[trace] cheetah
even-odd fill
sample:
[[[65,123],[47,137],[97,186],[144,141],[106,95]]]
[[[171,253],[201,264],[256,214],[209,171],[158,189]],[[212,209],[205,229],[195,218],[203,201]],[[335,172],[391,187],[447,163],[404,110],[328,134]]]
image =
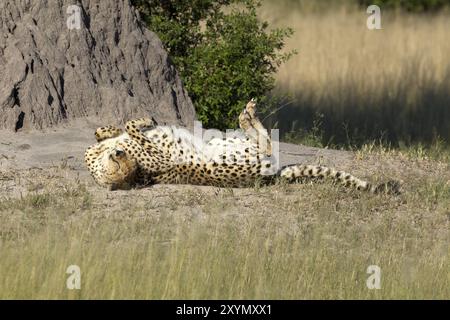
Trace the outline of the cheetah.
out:
[[[98,128],[95,133],[97,143],[86,149],[85,162],[90,173],[97,183],[111,190],[124,189],[155,184],[182,184],[209,185],[223,187],[237,187],[250,186],[259,180],[265,183],[274,182],[277,177],[288,182],[293,182],[309,178],[315,179],[329,178],[345,186],[373,193],[399,194],[398,182],[392,181],[375,186],[348,173],[324,166],[301,164],[287,166],[273,172],[275,167],[272,155],[272,144],[268,133],[256,115],[256,103],[253,98],[246,106],[239,116],[239,125],[241,129],[230,137],[214,137],[207,142],[181,127],[158,125],[152,117],[126,121],[125,130],[112,126]]]

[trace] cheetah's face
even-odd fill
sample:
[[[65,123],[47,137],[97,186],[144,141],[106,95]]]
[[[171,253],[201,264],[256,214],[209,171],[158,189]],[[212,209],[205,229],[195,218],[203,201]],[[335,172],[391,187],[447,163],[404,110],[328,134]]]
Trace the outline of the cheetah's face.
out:
[[[138,167],[136,159],[127,153],[120,145],[117,145],[104,153],[102,160],[102,165],[104,181],[107,186],[112,190],[119,189],[129,189],[132,185],[136,175]]]

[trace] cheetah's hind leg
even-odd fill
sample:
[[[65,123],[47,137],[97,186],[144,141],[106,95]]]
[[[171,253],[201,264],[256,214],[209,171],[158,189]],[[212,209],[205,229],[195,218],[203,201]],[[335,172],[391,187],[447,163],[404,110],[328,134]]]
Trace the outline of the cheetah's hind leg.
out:
[[[258,145],[263,153],[268,156],[272,155],[272,150],[271,141],[266,128],[263,125],[256,115],[256,99],[251,99],[246,106],[239,116],[239,125],[240,127],[250,139]]]
[[[114,138],[122,134],[123,130],[112,125],[107,126],[96,128],[95,135],[97,142],[100,142],[107,139]]]

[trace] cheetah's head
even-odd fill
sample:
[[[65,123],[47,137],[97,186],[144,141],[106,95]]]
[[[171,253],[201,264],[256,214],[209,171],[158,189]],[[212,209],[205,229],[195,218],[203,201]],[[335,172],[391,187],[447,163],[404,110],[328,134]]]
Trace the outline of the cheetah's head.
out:
[[[124,148],[122,148],[119,144],[104,153],[102,160],[102,169],[103,182],[110,190],[123,189],[130,189],[133,185],[135,181],[138,168],[137,162],[135,158],[127,153]]]

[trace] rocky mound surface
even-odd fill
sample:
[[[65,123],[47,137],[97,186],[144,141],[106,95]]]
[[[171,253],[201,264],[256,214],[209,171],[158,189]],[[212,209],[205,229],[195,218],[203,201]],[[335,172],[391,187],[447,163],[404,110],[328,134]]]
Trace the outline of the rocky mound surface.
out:
[[[194,108],[158,37],[139,23],[139,15],[128,0],[105,1],[95,0],[30,1],[26,0],[2,0],[0,4],[0,128],[16,130],[46,128],[78,118],[96,116],[106,123],[121,123],[130,118],[151,115],[158,121],[190,126],[195,118]]]

